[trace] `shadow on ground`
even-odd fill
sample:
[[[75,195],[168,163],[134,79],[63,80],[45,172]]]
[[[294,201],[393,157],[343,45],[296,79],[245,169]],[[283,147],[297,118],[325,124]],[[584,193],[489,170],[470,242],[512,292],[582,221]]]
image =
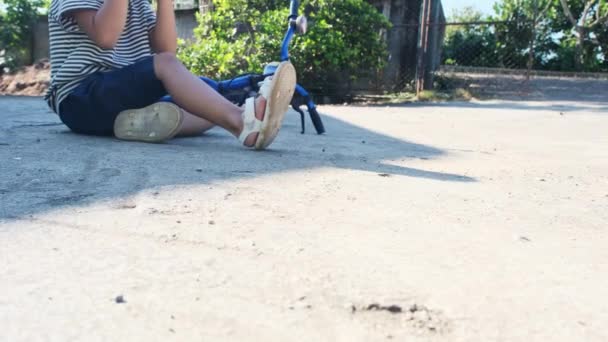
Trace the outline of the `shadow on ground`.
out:
[[[0,105],[5,106],[0,123],[0,154],[2,161],[0,187],[1,206],[0,219],[13,219],[64,206],[82,205],[96,201],[118,199],[145,189],[176,185],[207,184],[233,178],[247,178],[320,168],[335,168],[452,182],[472,182],[476,180],[466,176],[391,165],[386,160],[421,159],[425,160],[439,157],[446,152],[436,148],[394,138],[326,116],[324,118],[328,132],[326,136],[299,135],[299,119],[295,113],[288,116],[280,138],[270,151],[256,152],[241,148],[232,137],[219,130],[214,130],[201,137],[174,140],[170,143],[159,145],[123,142],[108,138],[78,136],[68,131],[38,98],[0,98]]]

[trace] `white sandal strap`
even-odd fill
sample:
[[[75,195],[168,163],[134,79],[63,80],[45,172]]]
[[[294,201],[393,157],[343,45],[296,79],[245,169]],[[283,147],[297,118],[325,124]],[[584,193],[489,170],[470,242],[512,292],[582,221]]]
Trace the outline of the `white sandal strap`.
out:
[[[273,76],[269,76],[264,79],[265,80],[261,82],[261,85],[258,94],[268,100],[270,94],[271,88],[272,83],[274,75]]]
[[[243,113],[243,130],[239,137],[239,142],[244,143],[248,136],[253,133],[259,133],[262,127],[262,121],[261,121],[255,117],[255,97],[251,97],[246,99],[244,112]]]

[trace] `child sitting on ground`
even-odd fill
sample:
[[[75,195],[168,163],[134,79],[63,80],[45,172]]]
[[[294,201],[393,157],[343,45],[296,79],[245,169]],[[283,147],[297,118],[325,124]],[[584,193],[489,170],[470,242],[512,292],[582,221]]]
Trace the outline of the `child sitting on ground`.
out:
[[[155,14],[147,0],[52,0],[49,18],[51,65],[51,86],[46,98],[49,105],[60,117],[63,123],[76,133],[95,135],[113,135],[120,139],[147,142],[162,142],[177,136],[199,134],[215,125],[222,127],[239,139],[244,146],[263,149],[269,146],[277,135],[295,89],[296,79],[295,68],[288,62],[281,63],[273,76],[265,79],[256,98],[249,98],[243,107],[236,106],[188,71],[176,57],[177,39],[173,0],[158,0]],[[172,97],[170,102],[159,100],[168,94]]]

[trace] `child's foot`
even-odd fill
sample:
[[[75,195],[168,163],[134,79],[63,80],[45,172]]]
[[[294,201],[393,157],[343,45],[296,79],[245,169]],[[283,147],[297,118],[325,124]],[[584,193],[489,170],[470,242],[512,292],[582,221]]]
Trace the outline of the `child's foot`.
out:
[[[288,110],[290,104],[295,90],[296,82],[296,73],[293,65],[289,62],[282,62],[277,69],[274,75],[265,79],[260,89],[259,95],[257,99],[251,98],[247,99],[243,115],[244,127],[238,139],[247,147],[254,147],[259,150],[267,148],[274,140],[278,134],[285,114]]]
[[[114,133],[117,138],[125,140],[138,141],[154,143],[160,143],[171,139],[179,132],[183,119],[183,114],[181,109],[174,104],[167,102],[158,102],[147,107],[139,109],[123,111],[119,114],[114,123]]]
[[[265,114],[265,110],[267,103],[266,99],[261,96],[255,97],[255,116],[259,121],[263,121]],[[254,147],[259,135],[258,131],[248,135],[243,143],[244,146],[249,147]]]

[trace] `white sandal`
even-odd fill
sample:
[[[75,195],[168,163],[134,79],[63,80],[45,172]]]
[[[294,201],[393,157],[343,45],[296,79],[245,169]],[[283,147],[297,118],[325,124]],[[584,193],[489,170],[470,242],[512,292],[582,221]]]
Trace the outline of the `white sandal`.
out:
[[[266,99],[266,105],[264,119],[260,120],[255,117],[255,98],[251,97],[246,100],[243,116],[244,124],[243,130],[239,137],[239,141],[243,144],[249,135],[253,133],[259,133],[254,146],[258,151],[267,148],[274,140],[278,134],[285,114],[288,110],[290,104],[295,90],[296,82],[296,74],[295,69],[291,63],[287,61],[280,64],[273,76],[266,78],[260,88],[259,95]]]

